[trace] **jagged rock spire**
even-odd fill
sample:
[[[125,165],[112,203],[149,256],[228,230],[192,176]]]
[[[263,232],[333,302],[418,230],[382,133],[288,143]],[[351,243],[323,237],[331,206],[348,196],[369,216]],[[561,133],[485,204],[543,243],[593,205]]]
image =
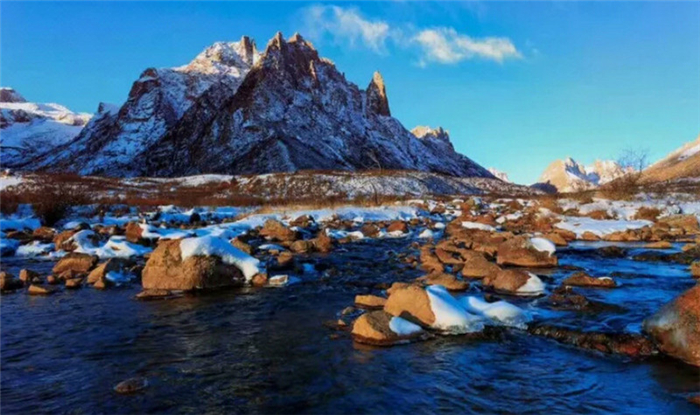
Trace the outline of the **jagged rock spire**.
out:
[[[384,81],[380,73],[377,70],[374,74],[367,88],[366,94],[367,96],[367,105],[366,107],[368,112],[384,116],[391,116]]]

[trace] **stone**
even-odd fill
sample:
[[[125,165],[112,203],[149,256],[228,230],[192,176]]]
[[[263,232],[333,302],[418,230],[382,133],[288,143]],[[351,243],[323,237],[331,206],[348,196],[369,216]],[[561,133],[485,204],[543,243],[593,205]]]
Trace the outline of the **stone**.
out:
[[[557,257],[547,252],[536,250],[531,242],[529,237],[523,236],[519,236],[510,239],[502,243],[498,246],[497,257],[497,261],[498,265],[508,265],[526,267],[555,267],[558,263]]]
[[[408,231],[408,226],[405,222],[401,221],[392,221],[389,225],[386,230],[389,233],[396,232],[407,233]]]
[[[700,261],[696,261],[691,264],[690,269],[692,277],[696,278],[700,278]]]
[[[517,294],[521,288],[526,285],[531,278],[538,278],[533,274],[521,270],[513,269],[508,269],[486,276],[482,281],[482,286],[489,287],[498,292]],[[535,294],[538,292],[523,292],[523,294]]]
[[[37,272],[27,269],[22,269],[19,274],[19,278],[21,282],[27,285],[31,283],[36,279],[40,279],[40,274]]]
[[[445,273],[432,273],[425,276],[421,277],[416,280],[423,283],[427,285],[439,285],[444,286],[447,290],[454,291],[465,291],[469,289],[469,283],[458,279],[453,275]]]
[[[27,293],[30,295],[47,295],[54,294],[55,290],[44,287],[37,285],[33,284],[29,286]]]
[[[34,239],[45,243],[52,242],[56,235],[56,231],[52,228],[43,226],[38,228],[33,231],[32,235]]]
[[[111,258],[100,264],[88,274],[87,281],[88,284],[94,284],[100,280],[106,279],[108,273],[112,272],[124,274],[125,273],[131,273],[129,269],[134,266],[134,262],[130,260],[122,258]]]
[[[656,348],[652,342],[644,336],[638,334],[620,333],[584,332],[570,329],[565,327],[561,327],[539,324],[531,324],[527,330],[529,334],[543,337],[553,339],[561,343],[570,344],[580,348],[596,351],[609,354],[618,354],[636,358],[652,356],[656,353]]]
[[[391,329],[392,320],[398,318],[382,310],[378,310],[363,314],[356,319],[353,325],[351,335],[356,342],[361,343],[379,346],[389,346],[401,343],[404,343],[421,338],[424,334],[423,330],[416,326],[414,332],[410,334],[398,334]],[[412,323],[403,322],[404,325]]]
[[[4,291],[3,292],[16,290],[21,288],[24,286],[23,282],[17,279],[11,274],[7,272],[3,271],[0,274],[0,291]]]
[[[70,279],[65,280],[65,288],[68,289],[73,289],[82,288],[83,278],[72,278]]]
[[[253,249],[250,245],[240,239],[240,237],[236,237],[231,240],[231,244],[238,249],[248,254],[248,255],[252,255]]]
[[[298,233],[284,225],[283,223],[277,220],[273,219],[267,219],[259,233],[259,235],[268,239],[283,242],[290,242],[298,239]]]
[[[366,224],[365,224],[361,227],[360,231],[365,237],[372,238],[376,238],[378,235],[379,237],[380,229],[377,225],[370,223]]]
[[[598,241],[601,239],[598,235],[594,233],[589,231],[585,231],[581,236],[580,239],[584,241]]]
[[[649,243],[645,245],[644,244],[644,248],[649,249],[670,249],[672,248],[672,244],[670,242],[666,241],[658,241],[660,242]]]
[[[460,272],[464,277],[473,278],[483,278],[489,275],[498,273],[501,269],[499,266],[487,260],[483,253],[475,251],[467,251],[462,253],[463,257],[466,257]]]
[[[252,285],[257,287],[261,287],[266,285],[268,280],[267,275],[265,274],[260,273],[255,275],[254,275],[251,281]]]
[[[382,309],[386,303],[386,299],[378,296],[372,295],[355,295],[355,305],[362,308],[369,309]]]
[[[71,251],[75,249],[73,245],[66,242],[78,231],[72,230],[67,230],[57,234],[53,239],[53,241],[56,250],[60,250]]]
[[[601,277],[599,278],[593,277],[584,272],[579,271],[571,275],[562,281],[563,285],[573,286],[588,287],[615,288],[617,285],[613,279],[609,277]]]
[[[214,256],[195,255],[183,260],[181,255],[180,240],[168,240],[160,242],[156,249],[151,254],[142,273],[142,284],[144,289],[185,290],[211,289],[236,286],[242,286],[245,282],[245,278],[241,271],[233,265],[222,262],[221,258]]]
[[[114,392],[121,394],[130,394],[135,393],[147,388],[148,384],[147,379],[140,377],[134,377],[123,381],[117,384],[114,388]]]
[[[83,253],[77,253],[71,252],[60,259],[53,268],[52,272],[57,275],[68,270],[83,273],[87,273],[95,267],[99,259],[96,255],[91,255]]]
[[[430,300],[426,291],[421,287],[414,285],[407,286],[393,290],[388,298],[383,310],[394,316],[401,317],[416,324],[426,327],[432,326],[435,321],[435,315],[432,310]]]
[[[312,240],[313,246],[315,250],[321,253],[326,253],[330,252],[333,248],[333,242],[332,240],[325,231],[326,230],[322,230],[318,233],[317,237]]]
[[[143,229],[138,222],[128,222],[125,228],[125,236],[128,241],[133,243],[142,244],[146,244],[147,241],[143,238],[142,239]]]
[[[568,246],[568,243],[566,239],[560,234],[555,232],[551,232],[544,235],[543,237],[548,240],[555,244],[557,246],[563,247]]]
[[[695,285],[664,306],[656,313],[644,321],[643,328],[651,337],[661,352],[700,368],[700,285]]]

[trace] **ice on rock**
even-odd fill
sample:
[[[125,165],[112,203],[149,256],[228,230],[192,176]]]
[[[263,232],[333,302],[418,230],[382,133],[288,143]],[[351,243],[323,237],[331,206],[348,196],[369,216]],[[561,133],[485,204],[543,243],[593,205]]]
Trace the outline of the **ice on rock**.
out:
[[[505,301],[498,301],[493,303],[489,303],[473,296],[461,298],[461,302],[468,311],[485,317],[498,324],[520,328],[525,328],[527,323],[531,320],[531,316],[518,307]]]
[[[390,330],[400,336],[409,336],[423,331],[421,327],[411,322],[400,317],[392,317],[389,323]]]
[[[517,293],[520,295],[538,295],[543,293],[545,289],[545,286],[542,280],[536,275],[528,272],[529,278],[524,285],[517,289]]]
[[[534,249],[543,252],[548,252],[550,257],[556,252],[556,248],[555,244],[548,240],[544,238],[540,237],[534,237],[530,239],[530,243]]]
[[[435,236],[434,232],[433,231],[429,229],[426,229],[419,234],[419,238],[426,238],[424,239],[430,238],[434,238]]]
[[[435,317],[435,321],[432,326],[437,329],[455,333],[468,333],[481,331],[484,327],[482,318],[468,313],[461,303],[450,294],[445,287],[438,285],[433,285],[426,288],[426,292],[430,302],[431,309]]]
[[[218,237],[208,236],[183,239],[180,243],[181,257],[183,261],[192,256],[200,255],[220,257],[224,263],[233,265],[239,269],[248,281],[255,275],[261,272],[260,261],[236,248],[227,241]]]

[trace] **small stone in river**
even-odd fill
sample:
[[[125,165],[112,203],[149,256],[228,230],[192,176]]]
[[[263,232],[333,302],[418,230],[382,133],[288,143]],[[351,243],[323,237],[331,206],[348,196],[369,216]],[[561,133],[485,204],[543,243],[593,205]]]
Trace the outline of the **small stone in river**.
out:
[[[114,391],[120,394],[129,394],[138,392],[144,389],[149,385],[147,379],[140,377],[133,377],[135,378],[130,378],[121,382],[114,387]]]
[[[81,287],[82,286],[83,278],[77,277],[76,278],[72,278],[65,281],[65,287],[68,289],[76,289]]]
[[[31,286],[30,284],[28,291],[27,291],[29,295],[49,295],[54,293],[55,291],[46,287],[42,287],[37,285],[32,284]]]
[[[31,284],[34,279],[39,277],[40,276],[37,272],[27,269],[22,269],[19,275],[19,279],[25,284]]]

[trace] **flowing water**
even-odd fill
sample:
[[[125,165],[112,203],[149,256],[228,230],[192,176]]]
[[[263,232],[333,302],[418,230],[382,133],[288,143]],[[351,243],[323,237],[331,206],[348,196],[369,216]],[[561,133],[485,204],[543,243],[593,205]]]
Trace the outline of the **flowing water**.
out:
[[[395,253],[407,250],[410,241],[398,239],[348,244],[329,255],[305,257],[309,264],[299,283],[283,288],[248,289],[185,297],[166,301],[143,302],[132,299],[139,290],[138,284],[102,292],[88,288],[38,298],[19,293],[2,296],[2,413],[238,413],[477,413],[698,413],[697,408],[686,401],[687,395],[700,392],[698,370],[666,358],[653,358],[640,361],[581,350],[511,329],[497,340],[477,340],[454,336],[389,348],[374,348],[354,344],[348,334],[327,329],[322,323],[337,320],[340,311],[353,302],[354,294],[381,293],[376,284],[416,278],[421,273],[404,265]],[[595,276],[614,274],[621,288],[579,290],[591,299],[619,306],[599,313],[550,310],[541,299],[506,298],[533,313],[535,320],[586,330],[639,332],[642,320],[694,283],[684,266],[660,263],[641,263],[626,259],[605,259],[593,253],[591,244],[578,244],[558,252],[561,264],[582,266]],[[143,392],[126,396],[113,393],[115,383],[134,376],[146,377],[150,384]],[[15,273],[22,267],[48,272],[51,262],[4,262],[3,266]],[[550,291],[570,272],[558,270],[543,277]],[[479,283],[472,285],[472,293],[479,295]]]

